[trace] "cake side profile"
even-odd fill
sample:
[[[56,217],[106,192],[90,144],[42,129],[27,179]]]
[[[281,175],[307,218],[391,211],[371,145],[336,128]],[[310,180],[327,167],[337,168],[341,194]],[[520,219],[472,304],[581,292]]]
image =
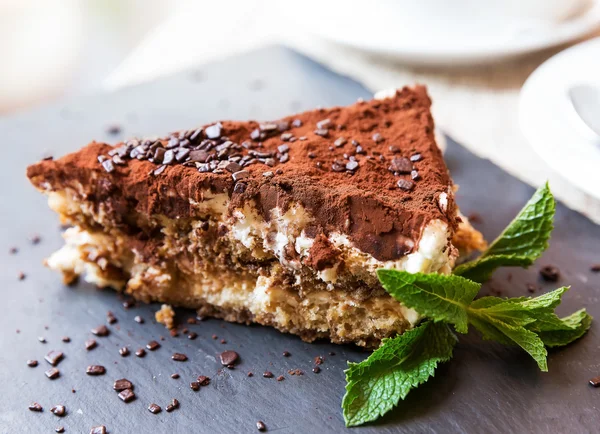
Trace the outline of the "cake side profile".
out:
[[[42,161],[29,167],[27,174],[33,185],[48,196],[49,204],[70,227],[64,234],[66,245],[47,260],[47,266],[62,271],[68,283],[80,275],[99,286],[110,286],[147,302],[155,301],[197,309],[199,314],[245,323],[255,322],[299,335],[308,341],[323,337],[338,343],[353,343],[369,347],[377,346],[382,339],[407,330],[419,321],[417,313],[394,300],[381,288],[374,270],[385,268],[427,273],[450,273],[460,251],[472,249],[479,234],[458,216],[451,180],[434,138],[429,96],[423,87],[400,89],[388,97],[343,107],[314,110],[269,123],[225,121],[155,139],[132,140],[112,146],[94,142],[77,152],[55,160]],[[462,234],[456,246],[451,242],[454,234]]]

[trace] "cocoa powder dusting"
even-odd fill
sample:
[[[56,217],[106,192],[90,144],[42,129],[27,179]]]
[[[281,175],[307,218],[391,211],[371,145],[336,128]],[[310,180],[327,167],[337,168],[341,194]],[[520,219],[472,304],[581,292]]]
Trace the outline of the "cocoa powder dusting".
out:
[[[399,89],[394,97],[379,101],[359,102],[351,106],[309,111],[268,124],[255,122],[219,122],[220,130],[215,133],[213,123],[203,130],[207,140],[225,140],[254,148],[254,156],[258,151],[281,156],[262,160],[269,162],[252,161],[237,173],[237,181],[227,169],[220,173],[200,172],[197,166],[184,165],[189,153],[180,147],[170,165],[160,164],[137,158],[124,161],[119,158],[110,172],[98,160],[124,143],[114,146],[93,142],[81,150],[57,160],[42,161],[27,168],[27,175],[32,183],[40,189],[46,182],[55,191],[81,183],[97,203],[103,203],[115,226],[129,233],[138,233],[141,244],[147,244],[151,231],[148,216],[161,214],[171,218],[199,218],[197,209],[189,201],[201,202],[207,192],[229,194],[231,207],[239,207],[251,200],[256,202],[259,212],[268,220],[275,206],[285,210],[294,203],[302,204],[313,216],[314,233],[327,235],[333,232],[345,234],[358,249],[383,261],[397,259],[411,252],[417,247],[423,228],[430,220],[439,219],[455,229],[455,207],[451,188],[452,184],[440,151],[435,144],[433,120],[430,113],[431,102],[423,86]],[[393,171],[392,158],[408,158],[419,176],[410,192],[397,186],[399,179],[411,180],[411,175]],[[316,265],[330,261],[332,252],[319,241],[315,247]],[[448,208],[439,209],[437,198],[442,191],[448,194]],[[178,140],[173,135],[157,144],[166,148]],[[248,150],[244,149],[240,153],[249,161]],[[329,134],[314,133],[325,128]],[[235,163],[228,166],[233,170],[239,169]],[[218,133],[224,137],[214,139]],[[196,139],[188,132],[190,140]],[[179,156],[181,164],[175,162]]]

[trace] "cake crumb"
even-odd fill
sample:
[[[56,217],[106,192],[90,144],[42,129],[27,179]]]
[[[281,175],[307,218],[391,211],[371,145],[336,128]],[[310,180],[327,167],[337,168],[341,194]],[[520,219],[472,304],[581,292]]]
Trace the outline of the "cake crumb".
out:
[[[174,328],[174,321],[175,313],[171,306],[167,304],[163,304],[159,310],[155,314],[155,318],[157,322],[164,324],[166,328],[170,329]]]

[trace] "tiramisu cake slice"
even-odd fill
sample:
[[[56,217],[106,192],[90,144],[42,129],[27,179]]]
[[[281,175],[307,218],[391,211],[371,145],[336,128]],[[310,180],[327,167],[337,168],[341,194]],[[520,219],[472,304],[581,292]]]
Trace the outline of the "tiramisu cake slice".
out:
[[[147,302],[155,301],[197,309],[199,314],[233,321],[269,325],[311,341],[322,336],[338,343],[349,342],[364,346],[377,346],[381,339],[405,331],[419,320],[417,313],[394,300],[381,287],[374,272],[380,267],[427,273],[450,273],[458,254],[452,240],[461,222],[454,200],[453,185],[435,140],[429,98],[424,87],[400,89],[387,97],[349,106],[314,110],[269,123],[225,121],[155,139],[133,139],[115,146],[94,142],[79,151],[53,161],[42,161],[29,167],[27,174],[33,185],[48,196],[50,205],[71,228],[64,233],[66,245],[47,260],[47,266],[62,271],[68,283],[81,274],[99,286],[110,286]],[[477,234],[466,225],[466,234]],[[461,239],[480,240],[463,234]]]

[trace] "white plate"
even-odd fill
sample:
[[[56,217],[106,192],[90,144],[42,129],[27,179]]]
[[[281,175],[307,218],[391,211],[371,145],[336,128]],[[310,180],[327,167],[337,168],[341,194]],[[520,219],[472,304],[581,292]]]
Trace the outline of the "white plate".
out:
[[[528,20],[512,20],[508,26],[502,20],[450,19],[444,15],[433,16],[425,22],[390,12],[386,15],[386,9],[378,2],[364,2],[362,9],[357,11],[357,7],[341,7],[340,1],[305,0],[302,7],[294,8],[285,7],[282,11],[295,25],[289,28],[299,27],[328,40],[411,64],[436,65],[447,65],[492,62],[566,43],[589,34],[600,26],[600,0],[593,0],[589,8],[577,16],[558,23],[550,23]]]
[[[527,80],[521,91],[519,103],[519,119],[522,131],[532,146],[544,161],[565,178],[582,190],[600,200],[600,146],[596,145],[579,123],[569,100],[567,92],[570,86],[578,84],[588,84],[600,87],[600,37],[572,47],[554,56],[541,65]]]

